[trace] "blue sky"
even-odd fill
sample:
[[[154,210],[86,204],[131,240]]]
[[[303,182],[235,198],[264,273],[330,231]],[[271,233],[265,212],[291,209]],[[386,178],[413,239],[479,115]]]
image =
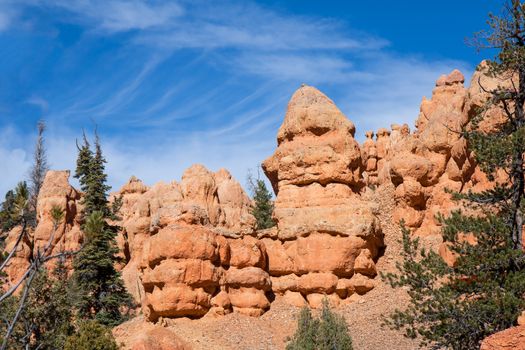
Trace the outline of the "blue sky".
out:
[[[0,0],[0,196],[27,175],[35,134],[35,123],[42,118],[48,123],[47,142],[49,160],[53,169],[74,169],[76,153],[75,139],[81,137],[83,127],[89,134],[97,124],[108,163],[109,182],[116,190],[133,174],[149,184],[180,179],[183,170],[194,163],[202,163],[213,171],[225,166],[244,186],[247,171],[272,154],[276,146],[276,133],[283,119],[288,98],[303,83],[316,86],[328,95],[357,126],[357,139],[362,139],[365,131],[404,122],[414,125],[422,96],[429,96],[438,76],[458,67],[469,77],[478,62],[492,55],[466,46],[464,40],[475,32],[486,28],[487,12],[500,10],[501,0],[426,1],[341,1],[271,0],[267,1],[43,0]]]

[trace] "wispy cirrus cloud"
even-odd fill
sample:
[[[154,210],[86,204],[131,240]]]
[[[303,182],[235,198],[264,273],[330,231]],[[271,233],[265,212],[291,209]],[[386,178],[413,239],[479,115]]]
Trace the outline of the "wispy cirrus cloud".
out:
[[[9,27],[10,23],[10,19],[8,14],[4,12],[4,11],[0,6],[0,32],[7,29]]]
[[[448,59],[430,59],[395,52],[388,40],[349,27],[348,23],[313,15],[301,16],[270,8],[253,1],[237,2],[226,1],[94,0],[4,0],[0,0],[0,31],[2,35],[17,27],[17,21],[32,21],[30,28],[46,28],[49,52],[38,68],[46,73],[35,78],[35,84],[14,99],[39,107],[41,115],[49,122],[48,139],[49,158],[54,168],[73,168],[76,151],[74,141],[83,128],[89,130],[98,124],[107,158],[110,183],[117,189],[132,173],[149,183],[179,178],[183,170],[193,163],[202,163],[214,170],[225,166],[243,183],[248,168],[253,168],[274,151],[276,133],[286,110],[286,101],[301,83],[315,85],[328,95],[357,126],[357,136],[361,139],[365,130],[388,126],[394,122],[414,122],[422,95],[429,95],[438,76],[457,67],[470,70],[469,64]],[[18,115],[10,111],[9,121],[0,124],[13,126],[0,143],[0,164],[11,164],[7,170],[0,168],[0,195],[26,174],[29,165],[34,133],[22,132]],[[31,63],[20,61],[13,64],[26,80]],[[65,24],[72,26],[79,34],[71,40],[68,28],[61,28]],[[60,41],[64,37],[72,41],[67,46]],[[2,23],[3,13],[9,14]]]
[[[297,16],[289,14],[285,15],[277,13],[252,2],[237,3],[233,4],[224,1],[205,3],[198,1],[186,9],[186,15],[171,24],[154,31],[138,36],[137,42],[149,46],[154,46],[169,49],[192,48],[218,49],[223,48],[270,51],[280,50],[284,51],[299,50],[370,50],[379,49],[389,45],[387,40],[364,33],[355,32],[351,33],[345,25],[337,21],[323,18]]]
[[[36,106],[41,109],[42,112],[45,113],[49,110],[49,103],[44,98],[37,96],[32,96],[26,100],[26,103],[32,105]]]
[[[112,33],[134,30],[144,30],[152,28],[159,28],[169,24],[174,19],[184,14],[184,9],[175,2],[135,0],[4,0],[11,8],[28,7],[36,7],[44,9],[57,10],[61,10],[69,16],[64,16],[63,20],[67,22],[77,22],[101,31]]]
[[[349,34],[349,28],[343,23],[336,20],[319,17],[282,14],[250,1],[236,3],[228,1],[209,1],[111,0],[4,0],[8,9],[15,9],[36,7],[45,10],[57,10],[63,13],[60,21],[82,24],[102,35],[130,31],[136,31],[136,42],[147,46],[170,49],[192,48],[213,49],[221,48],[273,50],[346,50],[379,49],[389,45],[387,40],[362,32],[354,31]]]

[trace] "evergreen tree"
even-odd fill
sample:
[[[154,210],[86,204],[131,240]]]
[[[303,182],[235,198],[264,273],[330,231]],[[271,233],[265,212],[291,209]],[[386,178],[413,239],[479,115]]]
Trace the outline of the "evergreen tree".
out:
[[[350,336],[346,322],[343,317],[332,312],[328,305],[328,301],[324,298],[321,314],[319,318],[313,318],[310,310],[307,306],[302,309],[298,320],[298,324],[296,332],[287,346],[286,350],[353,350],[351,335]]]
[[[0,307],[0,317],[3,321],[0,326],[6,329],[1,331],[1,348],[50,349],[60,348],[64,340],[69,334],[68,330],[72,330],[70,325],[72,321],[71,306],[66,286],[67,277],[65,268],[60,260],[50,279],[44,265],[47,260],[50,246],[46,245],[32,254],[29,266],[26,271],[22,292],[18,295],[11,294],[2,301]],[[51,216],[53,220],[53,230],[56,230],[63,218],[63,211],[55,205],[51,210]],[[22,214],[22,230],[18,237],[18,243],[25,235],[24,230],[26,223],[23,218],[23,209]],[[27,198],[28,194],[27,187],[22,186],[16,192],[25,192],[21,196]],[[28,200],[20,201],[16,208],[24,202],[27,207]],[[6,257],[9,258],[16,248]]]
[[[406,336],[414,338],[420,335],[423,345],[431,344],[434,348],[475,349],[485,337],[514,325],[520,312],[525,308],[525,258],[522,239],[524,185],[525,119],[525,5],[521,1],[513,0],[507,2],[503,16],[490,15],[490,33],[480,33],[480,38],[486,40],[488,46],[499,49],[499,55],[487,65],[485,74],[499,78],[502,82],[495,90],[487,91],[491,97],[474,118],[468,130],[464,131],[464,136],[475,155],[479,166],[494,183],[494,188],[479,193],[453,194],[454,199],[460,201],[469,210],[453,212],[448,218],[438,217],[443,225],[443,236],[450,250],[457,258],[453,266],[448,266],[436,252],[420,249],[417,239],[413,239],[407,229],[403,228],[403,263],[398,266],[401,274],[387,274],[387,278],[392,285],[407,287],[410,300],[408,309],[398,310],[386,320],[386,324],[397,329],[404,328]],[[497,123],[493,118],[495,109],[499,110],[505,119]],[[494,126],[491,130],[480,127],[484,122]],[[466,235],[473,239],[466,240]]]
[[[74,261],[74,275],[78,300],[79,315],[83,318],[94,318],[104,325],[114,326],[126,320],[119,310],[123,306],[129,306],[131,300],[124,286],[119,273],[115,269],[116,256],[118,249],[114,241],[114,233],[106,223],[101,212],[94,212],[88,217],[84,227],[87,242]]]
[[[264,181],[260,178],[254,179],[250,172],[248,178],[248,185],[253,197],[254,202],[254,206],[252,210],[252,213],[256,219],[257,229],[266,229],[275,226],[275,222],[272,218],[272,215],[274,207],[272,199],[272,193],[268,189]]]
[[[114,266],[119,260],[117,256],[118,250],[115,238],[118,228],[106,222],[114,216],[108,204],[107,191],[111,188],[106,185],[105,162],[97,134],[95,144],[95,152],[91,151],[89,143],[85,135],[83,145],[79,149],[76,175],[84,192],[84,217],[85,221],[82,226],[85,237],[85,243],[80,252],[76,255],[73,263],[75,291],[79,316],[84,319],[90,319],[94,318],[103,325],[114,326],[124,321],[125,317],[121,312],[122,307],[130,307],[131,299],[125,288],[120,275]]]
[[[43,135],[46,127],[44,121],[39,121],[37,125],[38,131],[37,141],[36,141],[33,159],[33,164],[30,173],[30,189],[31,193],[30,197],[29,208],[31,212],[31,226],[36,227],[36,219],[37,199],[47,171],[49,170],[44,142],[44,137]]]
[[[25,221],[27,222],[30,218],[30,213],[28,210],[28,202],[30,198],[29,190],[27,184],[24,182],[19,182],[15,190],[11,190],[6,193],[5,200],[1,205],[0,216],[0,231],[6,232]]]
[[[289,344],[287,345],[286,350],[317,350],[316,344],[317,344],[316,338],[317,336],[319,325],[319,320],[312,317],[311,310],[307,307],[302,307],[299,317],[296,331]]]
[[[83,214],[88,217],[92,212],[97,211],[102,212],[106,218],[109,217],[110,210],[108,206],[107,193],[111,188],[106,184],[107,176],[105,173],[105,165],[106,161],[102,153],[99,137],[96,134],[95,148],[95,152],[92,151],[86,136],[84,134],[83,141],[83,145],[79,148],[75,178],[78,178],[84,195],[83,200],[84,209]]]
[[[83,137],[83,142],[81,146],[79,146],[77,141],[78,156],[77,157],[76,168],[74,177],[78,179],[80,184],[81,190],[87,195],[89,188],[89,177],[91,170],[91,165],[93,161],[93,154],[88,140],[84,132]]]
[[[15,217],[15,194],[13,190],[9,190],[5,195],[5,199],[1,206],[0,213],[0,231],[6,232],[11,230],[16,224]]]

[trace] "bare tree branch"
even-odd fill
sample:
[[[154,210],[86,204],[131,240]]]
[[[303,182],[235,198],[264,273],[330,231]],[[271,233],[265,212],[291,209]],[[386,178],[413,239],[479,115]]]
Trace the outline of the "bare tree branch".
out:
[[[0,350],[6,350],[8,343],[9,339],[20,316],[25,306],[25,304],[30,288],[32,282],[38,271],[39,266],[36,264],[36,269],[32,269],[30,276],[27,281],[26,285],[25,285],[23,294],[19,303],[19,306],[12,320],[5,336],[4,337],[2,345]]]

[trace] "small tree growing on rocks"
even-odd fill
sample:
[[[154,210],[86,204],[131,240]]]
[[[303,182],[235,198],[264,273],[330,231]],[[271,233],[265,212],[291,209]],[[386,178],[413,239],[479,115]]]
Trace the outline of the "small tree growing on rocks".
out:
[[[5,199],[0,208],[0,231],[7,232],[17,225],[16,219],[16,210],[15,205],[17,196],[14,190],[9,190],[5,195]]]
[[[256,219],[257,229],[266,229],[275,226],[275,222],[272,218],[272,215],[274,207],[272,199],[272,193],[268,189],[265,182],[258,176],[256,180],[251,173],[248,176],[248,185],[252,194],[254,202],[254,206],[252,210],[252,213]]]

